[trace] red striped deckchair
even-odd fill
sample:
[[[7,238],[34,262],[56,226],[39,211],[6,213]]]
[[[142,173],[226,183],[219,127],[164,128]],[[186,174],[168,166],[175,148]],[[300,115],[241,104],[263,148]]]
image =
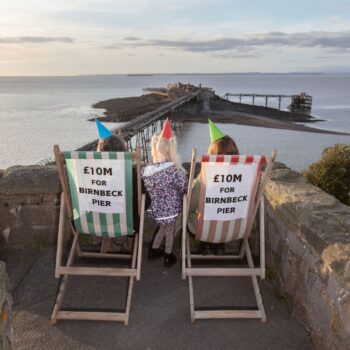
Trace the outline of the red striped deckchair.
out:
[[[191,320],[209,318],[260,318],[262,322],[266,322],[266,317],[257,280],[257,276],[264,280],[265,276],[265,262],[264,199],[264,189],[269,177],[276,154],[275,150],[271,157],[242,155],[205,155],[197,158],[195,149],[192,156],[188,195],[184,197],[183,203],[182,276],[184,280],[188,276],[189,285]],[[193,287],[193,276],[247,276],[251,277],[257,304],[256,310],[249,309],[209,310],[195,310]],[[217,256],[213,255],[200,255],[191,253],[189,235],[187,229],[189,204],[191,200],[195,161],[201,162],[200,185],[198,212],[198,222],[196,227],[195,238],[200,241],[212,243],[222,243],[242,239],[242,243],[238,255]],[[254,267],[250,247],[248,241],[258,209],[260,209],[259,221],[260,253],[260,267]],[[192,267],[192,259],[199,259],[225,261],[232,259],[243,259],[246,255],[248,267],[226,267],[219,266],[214,268]],[[261,171],[263,164],[266,170]]]
[[[61,319],[116,321],[123,321],[126,326],[128,324],[134,278],[140,281],[144,217],[145,195],[141,194],[140,159],[140,149],[138,148],[135,153],[125,152],[61,152],[57,144],[54,148],[55,159],[62,189],[57,246],[55,278],[63,276],[51,318],[51,323],[55,323]],[[102,276],[117,276],[129,278],[129,282],[125,308],[123,312],[82,311],[60,310],[66,289],[69,275]],[[134,236],[133,252],[129,254],[117,254],[83,251],[79,243],[79,234],[87,234],[92,236],[111,237]],[[130,260],[129,267],[77,267],[73,266],[75,254],[82,258],[101,258]],[[133,203],[133,163],[136,163],[138,202],[138,210],[140,217],[139,232],[134,232]],[[62,263],[64,232],[68,220],[73,236],[73,240],[65,267]]]

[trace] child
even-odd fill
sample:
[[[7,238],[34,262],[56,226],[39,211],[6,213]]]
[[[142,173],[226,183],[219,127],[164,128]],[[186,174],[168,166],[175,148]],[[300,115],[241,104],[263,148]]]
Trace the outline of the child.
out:
[[[176,139],[172,133],[169,120],[167,119],[161,134],[154,135],[151,142],[153,162],[143,169],[142,176],[146,190],[150,194],[151,202],[149,211],[153,218],[159,225],[159,229],[156,233],[149,250],[148,259],[153,260],[162,256],[163,252],[160,248],[163,238],[165,237],[164,267],[171,267],[176,261],[176,257],[173,253],[173,244],[175,236],[175,225],[176,219],[182,210],[182,195],[186,192],[188,180],[185,172],[181,166],[178,159],[176,149]]]
[[[100,137],[98,142],[97,149],[98,152],[108,152],[112,151],[117,152],[123,152],[127,151],[126,145],[122,139],[116,135],[112,134],[112,132],[106,128],[103,124],[96,119],[96,124],[98,131]],[[132,251],[132,237],[123,237],[118,239],[108,238],[102,238],[100,252],[103,253],[115,253],[125,251],[129,252]],[[134,227],[135,231],[138,231],[138,222],[137,195],[137,191],[136,174],[133,168],[133,203]]]
[[[210,155],[238,155],[239,151],[237,146],[234,140],[229,136],[224,133],[209,119],[209,126],[210,138],[211,142],[207,154]],[[191,200],[189,210],[188,225],[187,227],[190,233],[194,235],[197,224],[198,218],[198,207],[200,187],[201,183],[200,180],[200,173],[193,183]],[[225,255],[225,243],[209,243],[200,241],[198,248],[198,254],[209,255],[213,253],[216,255]]]

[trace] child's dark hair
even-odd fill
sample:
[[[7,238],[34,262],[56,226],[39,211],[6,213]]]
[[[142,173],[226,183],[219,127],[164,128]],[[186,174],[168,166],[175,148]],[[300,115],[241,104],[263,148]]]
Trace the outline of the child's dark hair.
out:
[[[116,135],[112,135],[112,136],[105,139],[101,139],[98,141],[97,150],[103,152],[103,151],[108,152],[108,151],[123,152],[127,151],[127,148],[124,142],[121,138]]]

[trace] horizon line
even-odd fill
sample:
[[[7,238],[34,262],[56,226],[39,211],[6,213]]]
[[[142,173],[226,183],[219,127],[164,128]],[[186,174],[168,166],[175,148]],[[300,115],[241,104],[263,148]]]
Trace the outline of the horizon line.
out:
[[[101,76],[138,76],[143,76],[166,75],[318,75],[341,74],[350,74],[350,71],[328,72],[317,71],[303,72],[261,72],[249,71],[247,72],[209,72],[205,73],[201,72],[185,73],[100,73],[78,74],[50,75],[0,75],[0,78],[45,78],[53,77],[51,78],[68,77],[78,77]]]

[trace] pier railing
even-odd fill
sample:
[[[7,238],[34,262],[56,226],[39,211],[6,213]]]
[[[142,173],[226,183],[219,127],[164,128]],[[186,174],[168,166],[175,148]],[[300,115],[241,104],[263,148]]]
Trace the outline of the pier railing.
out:
[[[180,97],[173,101],[150,112],[141,115],[119,128],[113,131],[119,135],[125,142],[129,151],[133,151],[137,146],[141,146],[141,155],[143,161],[148,162],[149,158],[150,141],[154,133],[162,131],[163,123],[167,117],[171,117],[171,114],[178,108],[197,98],[200,92],[199,90]],[[79,149],[80,150],[89,150],[96,149],[96,140]]]
[[[119,134],[125,141],[129,150],[133,150],[136,146],[140,146],[143,159],[148,163],[148,151],[150,147],[150,141],[154,133],[158,132],[162,130],[164,120],[171,115],[173,111],[178,108],[196,98],[197,98],[198,92],[194,92],[178,98],[174,101],[153,111],[143,114],[119,129]]]
[[[242,103],[242,98],[250,98],[252,103],[244,103],[247,104],[256,105],[256,99],[265,99],[265,107],[270,107],[268,103],[270,98],[278,101],[278,109],[281,110],[282,106],[282,100],[288,99],[290,103],[289,103],[288,107],[291,111],[296,112],[306,113],[307,114],[311,112],[312,104],[312,96],[305,93],[301,93],[298,95],[271,94],[270,94],[240,93],[227,93],[221,97],[228,99],[232,97],[237,98],[240,104]],[[274,105],[272,108],[276,108]]]

